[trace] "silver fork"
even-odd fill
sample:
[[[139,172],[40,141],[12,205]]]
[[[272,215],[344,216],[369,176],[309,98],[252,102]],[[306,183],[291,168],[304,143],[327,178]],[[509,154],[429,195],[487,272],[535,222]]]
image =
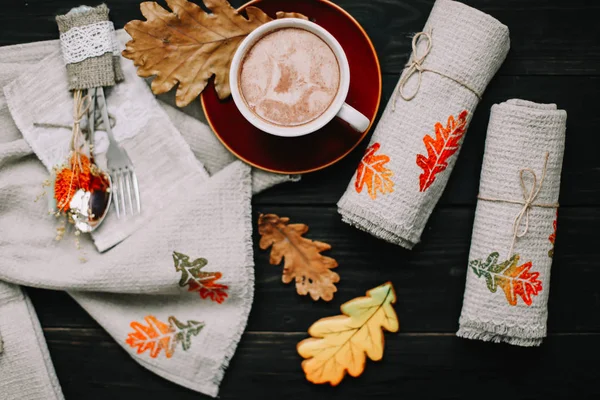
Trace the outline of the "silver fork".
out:
[[[107,166],[112,182],[112,189],[113,203],[115,207],[117,218],[127,215],[127,209],[128,207],[131,215],[141,214],[141,205],[139,188],[137,179],[133,165],[125,150],[117,143],[113,135],[108,113],[106,99],[103,88],[97,88],[89,89],[91,105],[90,112],[95,122],[96,103],[99,106],[102,119],[109,141],[109,147],[107,153]],[[95,124],[93,121],[90,125],[90,135],[93,139],[95,128]]]

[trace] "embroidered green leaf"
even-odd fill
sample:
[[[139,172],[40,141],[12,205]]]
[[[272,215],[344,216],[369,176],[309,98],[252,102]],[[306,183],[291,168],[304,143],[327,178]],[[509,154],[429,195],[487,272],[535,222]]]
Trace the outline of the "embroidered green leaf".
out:
[[[539,272],[530,272],[533,263],[529,262],[519,265],[520,255],[515,255],[509,260],[498,264],[499,254],[496,252],[490,254],[485,261],[479,260],[472,260],[469,265],[477,277],[483,277],[490,292],[495,293],[499,287],[503,290],[510,305],[516,306],[519,296],[529,307],[532,303],[532,297],[538,294],[542,289],[542,282],[538,280]]]
[[[201,269],[208,264],[208,260],[201,258],[197,259],[190,263],[188,256],[174,251],[173,256],[176,271],[181,272],[181,278],[179,284],[179,286],[183,287],[192,279],[196,276],[201,273]]]
[[[135,321],[131,322],[130,326],[134,331],[130,333],[125,341],[131,348],[137,348],[137,355],[149,350],[151,358],[157,358],[162,350],[167,358],[171,358],[175,351],[177,344],[181,343],[183,350],[186,351],[191,347],[191,336],[197,336],[205,324],[201,322],[190,320],[185,324],[177,320],[175,317],[171,316],[168,319],[169,324],[162,322],[150,314],[144,318],[145,324]]]
[[[188,320],[187,325],[179,321],[174,317],[170,316],[168,320],[171,326],[175,328],[174,337],[175,342],[181,343],[183,350],[186,351],[190,348],[191,344],[191,336],[197,336],[202,329],[205,325],[204,323],[192,320]]]
[[[210,298],[211,300],[221,304],[228,296],[227,292],[228,286],[216,283],[223,275],[219,272],[203,272],[202,270],[209,262],[203,258],[199,258],[191,262],[189,256],[177,252],[173,252],[173,258],[176,271],[181,272],[181,277],[179,283],[180,287],[188,286],[188,291],[193,292],[198,292],[202,299]]]

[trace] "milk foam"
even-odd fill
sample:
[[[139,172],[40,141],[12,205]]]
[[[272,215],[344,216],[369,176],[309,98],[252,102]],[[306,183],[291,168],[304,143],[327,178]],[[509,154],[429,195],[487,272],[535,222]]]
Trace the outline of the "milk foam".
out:
[[[284,28],[265,35],[250,49],[243,60],[239,77],[239,86],[246,103],[253,112],[263,119],[275,125],[296,126],[311,122],[324,113],[332,103],[338,91],[340,80],[340,71],[336,56],[328,45],[316,35],[306,30],[295,28]]]

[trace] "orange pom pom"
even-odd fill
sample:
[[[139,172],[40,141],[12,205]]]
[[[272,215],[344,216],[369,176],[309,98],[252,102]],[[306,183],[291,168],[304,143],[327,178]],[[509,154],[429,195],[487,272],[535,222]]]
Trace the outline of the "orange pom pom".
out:
[[[54,197],[56,200],[57,206],[60,211],[66,212],[69,208],[69,204],[77,189],[75,188],[74,181],[73,171],[68,168],[64,168],[58,172],[56,177],[54,189]]]
[[[108,181],[102,172],[99,172],[91,163],[88,157],[79,153],[74,153],[69,161],[69,165],[59,170],[56,177],[54,189],[54,196],[56,200],[58,209],[63,212],[67,212],[71,201],[75,193],[80,189],[91,192],[98,190],[106,190],[108,187]]]

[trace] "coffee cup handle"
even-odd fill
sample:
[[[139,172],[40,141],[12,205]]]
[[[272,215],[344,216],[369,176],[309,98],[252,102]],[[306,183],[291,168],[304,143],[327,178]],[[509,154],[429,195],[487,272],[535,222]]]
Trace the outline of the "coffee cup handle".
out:
[[[352,128],[361,133],[365,132],[369,127],[371,122],[368,118],[351,106],[345,103],[344,103],[336,116],[348,123]]]

